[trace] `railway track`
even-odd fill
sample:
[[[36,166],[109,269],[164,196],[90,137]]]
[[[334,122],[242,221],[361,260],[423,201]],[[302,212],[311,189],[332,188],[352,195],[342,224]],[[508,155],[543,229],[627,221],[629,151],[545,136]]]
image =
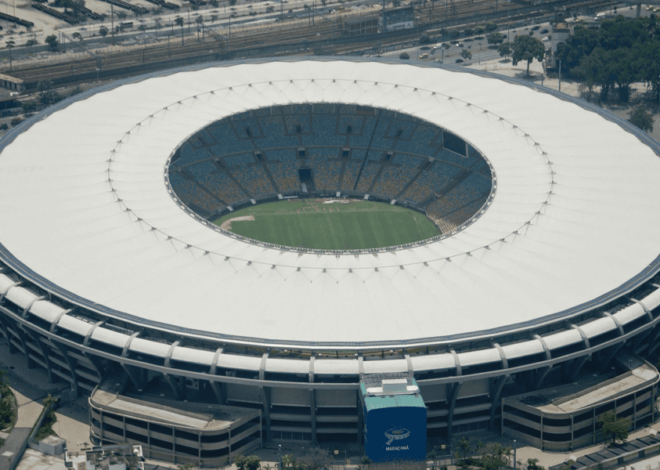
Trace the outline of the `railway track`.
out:
[[[492,0],[467,0],[446,8],[428,5],[419,10],[419,26],[415,29],[375,35],[346,37],[341,35],[341,26],[344,21],[361,15],[338,12],[337,18],[316,17],[312,26],[309,19],[298,20],[261,27],[249,27],[239,31],[233,30],[230,35],[228,30],[212,33],[205,33],[206,41],[198,41],[196,36],[187,36],[181,45],[180,37],[172,36],[169,41],[130,49],[120,52],[99,54],[95,57],[83,56],[58,64],[15,67],[12,75],[25,80],[29,87],[36,85],[37,81],[50,80],[57,84],[74,84],[99,78],[108,79],[190,63],[233,58],[303,53],[319,48],[341,53],[365,49],[377,42],[386,45],[416,40],[423,31],[444,27],[450,28],[473,23],[473,19],[499,14],[511,21],[521,20],[539,14],[533,9],[517,15],[516,10],[521,8],[519,4],[507,3],[493,4]],[[592,7],[604,4],[603,0],[572,0],[571,5],[577,7]],[[543,4],[547,13],[549,5],[567,3],[565,1]]]

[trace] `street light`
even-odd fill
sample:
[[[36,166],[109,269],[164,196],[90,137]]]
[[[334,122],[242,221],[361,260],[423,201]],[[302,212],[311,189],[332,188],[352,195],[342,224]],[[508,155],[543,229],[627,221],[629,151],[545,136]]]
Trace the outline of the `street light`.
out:
[[[513,443],[513,454],[514,458],[513,465],[513,469],[516,470],[517,463],[516,460],[517,453],[516,450],[516,441],[514,438]]]

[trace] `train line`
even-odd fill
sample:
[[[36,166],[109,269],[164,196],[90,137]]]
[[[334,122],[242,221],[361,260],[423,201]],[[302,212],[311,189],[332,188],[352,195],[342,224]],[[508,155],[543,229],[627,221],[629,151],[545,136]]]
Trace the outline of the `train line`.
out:
[[[12,75],[24,79],[29,86],[37,80],[49,80],[62,84],[73,84],[98,78],[109,79],[129,74],[156,70],[180,64],[232,58],[303,53],[319,50],[338,54],[367,49],[377,42],[385,46],[402,42],[415,41],[422,32],[436,28],[456,28],[460,25],[472,24],[474,18],[482,18],[498,14],[512,22],[539,15],[541,8],[537,11],[530,5],[524,13],[516,14],[521,8],[519,4],[505,3],[495,6],[491,0],[469,0],[450,7],[426,5],[418,11],[418,27],[408,30],[364,36],[342,36],[341,26],[345,20],[356,18],[365,15],[339,12],[335,15],[317,16],[312,26],[311,19],[295,20],[291,22],[270,24],[266,27],[249,27],[231,32],[226,28],[220,32],[208,30],[204,31],[205,41],[198,41],[194,35],[187,35],[182,45],[179,37],[172,35],[168,41],[111,53],[99,54],[95,57],[83,56],[60,64],[15,66]],[[605,4],[603,0],[568,0],[573,7],[593,7]],[[546,13],[549,5],[560,5],[568,2],[563,1],[544,4]]]

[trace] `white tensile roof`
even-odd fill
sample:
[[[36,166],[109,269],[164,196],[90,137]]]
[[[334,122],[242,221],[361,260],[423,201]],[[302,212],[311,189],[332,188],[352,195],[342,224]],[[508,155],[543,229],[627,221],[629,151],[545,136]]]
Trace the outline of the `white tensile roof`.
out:
[[[385,63],[302,60],[214,67],[151,78],[91,95],[35,123],[0,152],[0,241],[10,253],[41,277],[115,315],[129,315],[134,320],[213,335],[226,335],[278,341],[331,342],[403,342],[421,338],[467,336],[503,327],[514,328],[572,308],[606,294],[642,272],[660,253],[660,159],[648,146],[616,124],[569,101],[500,79],[458,71]],[[489,158],[496,176],[495,198],[478,220],[461,232],[437,242],[389,253],[335,256],[275,250],[232,238],[199,222],[175,203],[165,182],[165,167],[174,149],[200,128],[231,114],[270,105],[308,102],[347,102],[400,111],[430,121],[464,138]]]

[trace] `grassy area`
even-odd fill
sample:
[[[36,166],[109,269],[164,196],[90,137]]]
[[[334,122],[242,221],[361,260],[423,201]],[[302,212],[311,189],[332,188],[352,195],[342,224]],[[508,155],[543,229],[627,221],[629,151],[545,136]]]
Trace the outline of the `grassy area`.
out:
[[[231,231],[240,235],[261,241],[288,246],[321,249],[362,249],[386,247],[423,240],[440,234],[438,228],[425,216],[418,212],[398,206],[370,201],[352,200],[346,204],[323,204],[324,200],[318,199],[294,199],[263,204],[243,209],[226,215],[214,222],[221,227],[224,222],[237,217],[253,216],[255,220],[231,221]]]

